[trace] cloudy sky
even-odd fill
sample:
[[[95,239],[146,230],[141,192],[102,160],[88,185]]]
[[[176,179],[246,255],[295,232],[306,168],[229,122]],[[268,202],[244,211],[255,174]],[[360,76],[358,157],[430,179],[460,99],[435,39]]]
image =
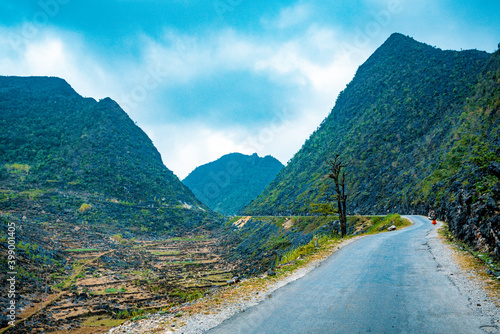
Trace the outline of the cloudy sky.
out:
[[[338,94],[353,77],[357,68],[395,31],[442,49],[476,49],[494,52],[500,40],[500,2],[489,0],[336,0],[332,1],[186,0],[0,0],[0,75],[37,75],[62,77],[81,95],[100,99],[108,96],[119,102],[122,107],[150,137],[162,155],[164,164],[182,179],[194,168],[231,152],[270,154],[286,163],[329,113]]]

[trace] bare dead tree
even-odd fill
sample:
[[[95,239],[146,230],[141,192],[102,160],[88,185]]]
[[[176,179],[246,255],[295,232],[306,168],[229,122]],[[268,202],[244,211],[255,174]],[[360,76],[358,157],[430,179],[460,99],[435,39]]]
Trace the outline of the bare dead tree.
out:
[[[339,154],[335,154],[332,159],[327,160],[328,168],[330,172],[326,176],[334,181],[334,186],[335,194],[333,198],[337,201],[337,207],[341,229],[341,236],[344,237],[347,233],[347,218],[346,213],[347,203],[347,196],[345,188],[345,167],[347,167],[347,163],[342,163]]]

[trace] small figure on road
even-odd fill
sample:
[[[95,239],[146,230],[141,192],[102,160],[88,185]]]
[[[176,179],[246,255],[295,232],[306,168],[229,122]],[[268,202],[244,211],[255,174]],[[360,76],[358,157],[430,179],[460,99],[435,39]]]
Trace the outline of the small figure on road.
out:
[[[436,220],[436,218],[437,220],[436,215],[434,210],[430,210],[428,214],[428,219],[431,220],[432,220],[432,224],[435,225],[437,224]]]

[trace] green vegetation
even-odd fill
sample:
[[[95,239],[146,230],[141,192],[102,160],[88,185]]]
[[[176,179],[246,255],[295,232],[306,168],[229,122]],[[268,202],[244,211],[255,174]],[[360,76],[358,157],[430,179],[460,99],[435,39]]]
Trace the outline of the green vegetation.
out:
[[[409,221],[403,218],[398,214],[392,214],[384,217],[378,216],[370,217],[371,226],[366,230],[365,234],[372,234],[380,232],[381,230],[394,225],[397,228],[408,226],[411,224]]]
[[[126,320],[122,319],[114,319],[104,316],[92,316],[87,318],[83,321],[82,325],[88,327],[113,327],[121,325]]]
[[[161,256],[178,255],[181,253],[178,251],[152,251],[150,252],[154,255]]]
[[[465,163],[464,147],[452,149],[457,140],[463,140],[465,151],[470,152],[468,136],[474,134],[476,130],[463,129],[463,124],[475,118],[467,114],[460,118],[467,105],[476,104],[480,107],[490,104],[493,111],[499,98],[474,103],[471,97],[477,95],[476,90],[491,92],[492,87],[481,84],[480,74],[493,56],[484,52],[474,51],[443,51],[395,33],[359,68],[353,80],[339,96],[331,113],[265,191],[241,212],[245,215],[303,215],[313,213],[311,203],[327,203],[322,191],[323,178],[328,172],[327,160],[332,152],[337,152],[351,163],[346,170],[349,176],[346,186],[351,196],[348,212],[356,211],[363,214],[384,213],[413,205],[417,206],[424,202],[425,193],[429,194],[434,185],[463,168]],[[488,140],[478,141],[478,153],[486,150],[495,153],[494,149],[480,143],[492,143]],[[495,116],[491,119],[479,118],[477,124],[495,123]],[[487,160],[493,158],[494,154],[483,155]],[[440,167],[440,163],[446,159],[449,163]],[[496,133],[484,130],[492,136]]]
[[[314,252],[316,248],[315,245],[315,241],[313,238],[307,245],[301,246],[286,253],[282,255],[277,264],[280,265],[286,264],[308,255]],[[330,240],[339,240],[339,238],[332,239],[325,235],[324,235],[316,240],[319,246],[323,245]]]
[[[309,243],[290,250],[283,254],[277,259],[276,266],[289,265],[293,265],[287,270],[292,270],[296,267],[295,262],[317,252],[326,246],[339,242],[342,238],[338,234],[332,235],[324,235],[315,236]],[[358,216],[350,217],[350,222],[356,229],[361,227],[364,234],[372,234],[379,233],[386,230],[386,228],[393,225],[399,228],[411,225],[410,221],[403,218],[398,214],[393,214],[385,216]],[[352,237],[351,235],[346,238]],[[297,263],[298,266],[301,263]]]
[[[0,123],[0,209],[22,216],[28,207],[44,207],[47,215],[57,215],[64,210],[73,210],[74,214],[65,216],[66,222],[75,222],[84,217],[84,223],[115,226],[130,229],[138,228],[140,232],[180,232],[208,224],[214,228],[220,217],[212,212],[194,196],[162,162],[160,155],[147,136],[114,101],[108,98],[98,101],[80,96],[63,79],[44,77],[0,77],[0,108],[2,112]]]
[[[193,290],[185,290],[177,289],[168,294],[171,295],[169,296],[180,298],[181,300],[191,302],[204,296],[204,292],[200,290],[195,289]]]
[[[111,294],[122,293],[126,292],[126,289],[123,287],[119,289],[113,288],[109,288],[105,289],[104,293],[107,294]]]
[[[262,192],[265,188],[275,177],[283,167],[282,163],[270,156],[261,158],[256,154],[249,156],[238,153],[232,153],[222,157],[215,161],[198,167],[187,176],[182,182],[191,189],[196,196],[204,203],[213,210],[222,214],[229,215],[234,215],[254,198]]]
[[[31,167],[29,165],[23,164],[14,163],[12,164],[5,164],[5,168],[8,169],[6,170],[12,173],[20,174],[22,173],[28,175]]]
[[[88,203],[84,203],[80,206],[79,211],[80,213],[84,213],[92,208],[91,205],[87,204]]]
[[[77,253],[84,252],[97,252],[101,250],[99,249],[68,249],[64,251],[69,252],[73,252]]]

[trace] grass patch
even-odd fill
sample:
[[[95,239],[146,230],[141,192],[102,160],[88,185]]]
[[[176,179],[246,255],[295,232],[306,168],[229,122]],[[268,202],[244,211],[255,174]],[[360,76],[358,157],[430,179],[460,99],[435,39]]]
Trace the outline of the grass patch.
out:
[[[12,173],[17,174],[23,173],[24,174],[28,174],[31,168],[32,167],[26,164],[21,164],[15,163],[13,164],[6,164],[4,165],[7,170]]]
[[[398,214],[391,214],[384,217],[380,216],[376,216],[370,217],[371,226],[367,229],[366,234],[373,234],[378,233],[393,225],[397,228],[405,227],[411,225],[410,221],[402,217]]]
[[[236,216],[226,222],[225,225],[226,226],[231,225],[229,224],[233,224],[237,221],[243,217],[241,216]]]
[[[112,288],[108,288],[103,291],[107,294],[111,294],[122,293],[126,291],[125,288],[122,287],[121,289]]]
[[[175,264],[188,265],[197,265],[201,263],[198,261],[194,261],[186,260],[184,261],[172,261],[171,263]]]
[[[83,252],[97,252],[101,250],[99,249],[68,249],[64,251],[69,252],[76,252],[74,253]]]
[[[113,327],[118,326],[122,324],[127,320],[123,319],[113,319],[109,317],[101,316],[92,316],[87,318],[83,321],[82,325],[86,327]]]
[[[159,256],[179,255],[180,253],[180,251],[150,251],[151,254]]]
[[[318,238],[314,238],[307,244],[299,247],[284,254],[278,262],[277,265],[283,265],[304,257],[313,253],[326,245],[326,244],[340,240],[339,238],[330,238],[325,235]],[[318,244],[318,248],[315,247],[316,240]]]

